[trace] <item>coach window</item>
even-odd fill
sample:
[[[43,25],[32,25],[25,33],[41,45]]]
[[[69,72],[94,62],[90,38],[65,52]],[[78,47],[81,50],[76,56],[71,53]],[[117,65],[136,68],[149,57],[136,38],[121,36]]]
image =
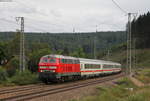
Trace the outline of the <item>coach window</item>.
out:
[[[85,64],[85,69],[89,69],[89,64]]]
[[[107,64],[103,65],[104,68],[111,68],[110,65],[105,65]]]
[[[67,58],[65,62],[67,64],[69,64],[69,60]]]
[[[70,64],[72,64],[72,60],[71,59],[67,59],[67,63]]]
[[[74,64],[77,64],[77,60],[73,61],[76,63]]]
[[[73,62],[72,58],[71,60],[70,58],[70,64],[74,63]]]
[[[75,64],[78,64],[79,63],[78,60],[75,60]]]
[[[77,64],[77,60],[74,60],[74,64]]]
[[[74,63],[79,64],[79,60],[75,60],[76,62]]]
[[[67,59],[67,64],[70,64],[70,59]]]
[[[72,60],[70,58],[69,60],[69,64],[72,64]]]
[[[88,64],[88,69],[92,68],[92,65],[90,64]]]
[[[85,64],[85,69],[87,69],[87,64]]]
[[[96,67],[98,70],[100,67],[100,65],[97,64]]]

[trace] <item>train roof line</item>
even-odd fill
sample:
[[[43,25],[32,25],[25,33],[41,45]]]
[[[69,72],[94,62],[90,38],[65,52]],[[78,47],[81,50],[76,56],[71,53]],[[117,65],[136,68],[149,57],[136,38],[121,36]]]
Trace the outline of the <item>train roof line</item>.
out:
[[[116,62],[111,61],[101,60],[92,59],[80,58],[69,56],[60,55],[54,54],[49,54],[51,55],[46,55],[42,57],[53,57],[58,58],[71,59],[79,59],[81,61],[86,61],[93,62],[97,62],[110,63],[121,64]]]
[[[94,62],[107,63],[105,64],[109,63],[116,64],[121,64],[116,62],[110,61],[101,60],[91,59],[79,58],[79,60],[85,62],[85,61],[88,62]]]

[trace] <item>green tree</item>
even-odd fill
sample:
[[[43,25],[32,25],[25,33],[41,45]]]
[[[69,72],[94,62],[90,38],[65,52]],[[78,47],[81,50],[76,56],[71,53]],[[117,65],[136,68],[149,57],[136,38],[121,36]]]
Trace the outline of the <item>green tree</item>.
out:
[[[51,52],[49,48],[47,48],[43,49],[37,50],[29,54],[28,66],[29,70],[33,71],[31,72],[36,72],[38,69],[38,64],[40,60],[40,59],[42,56],[50,54]]]
[[[13,56],[19,55],[20,51],[20,34],[21,33],[17,32],[12,40],[8,42],[8,53]]]
[[[78,49],[69,55],[76,57],[80,57],[85,58],[86,56],[86,55],[83,50],[83,48],[78,48]]]
[[[8,60],[8,62],[5,66],[6,70],[7,70],[8,74],[10,77],[14,75],[17,69],[19,69],[19,57],[15,56],[16,57],[11,58],[9,62]]]
[[[132,21],[132,38],[135,39],[136,39],[136,44],[137,46],[135,47],[140,48],[150,48],[150,44],[149,46],[150,40],[150,27],[149,29],[150,23],[150,12],[146,13],[148,14],[141,15],[135,20]]]

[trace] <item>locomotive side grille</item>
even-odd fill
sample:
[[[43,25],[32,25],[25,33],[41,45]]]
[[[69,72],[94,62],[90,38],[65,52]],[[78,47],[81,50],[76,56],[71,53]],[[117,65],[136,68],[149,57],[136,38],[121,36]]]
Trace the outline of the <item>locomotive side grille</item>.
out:
[[[47,68],[47,66],[40,66],[41,69]]]
[[[56,69],[58,67],[54,66],[49,66],[50,69]]]

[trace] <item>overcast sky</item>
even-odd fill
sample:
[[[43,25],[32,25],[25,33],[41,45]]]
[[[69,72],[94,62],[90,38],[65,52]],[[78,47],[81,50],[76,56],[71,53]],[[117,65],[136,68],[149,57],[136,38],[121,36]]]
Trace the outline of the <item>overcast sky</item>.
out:
[[[27,32],[31,31],[38,32],[73,32],[73,28],[74,28],[76,32],[92,32],[96,31],[96,29],[99,31],[108,31],[125,30],[125,26],[127,22],[127,15],[118,8],[112,1],[112,0],[13,0],[13,2],[0,2],[0,31],[14,31],[20,27],[19,23],[15,22],[15,17],[20,16],[26,17],[25,18],[25,31]],[[132,12],[140,14],[147,13],[150,9],[150,0],[114,0],[115,1],[127,12]],[[5,0],[0,0],[0,1],[4,1]]]

